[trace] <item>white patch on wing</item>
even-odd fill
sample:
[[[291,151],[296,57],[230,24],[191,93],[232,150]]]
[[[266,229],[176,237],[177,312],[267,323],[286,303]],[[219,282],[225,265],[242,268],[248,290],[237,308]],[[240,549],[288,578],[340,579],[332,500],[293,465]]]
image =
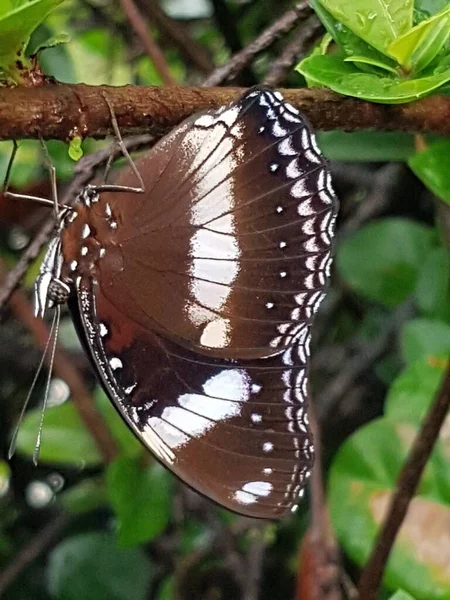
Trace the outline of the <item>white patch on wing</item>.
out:
[[[213,348],[223,348],[227,347],[230,340],[229,334],[230,328],[230,324],[229,319],[223,319],[219,318],[206,324],[206,325],[200,338],[200,342],[203,346]]]
[[[197,327],[212,320],[210,311],[192,310],[195,301],[217,312],[224,309],[234,282],[240,270],[239,260],[241,253],[238,241],[234,212],[236,206],[234,170],[243,162],[243,150],[236,142],[242,135],[242,126],[238,123],[239,109],[235,107],[213,117],[200,117],[196,123],[201,125],[208,120],[212,128],[205,132],[194,128],[185,138],[183,142],[189,145],[189,155],[195,157],[191,168],[195,197],[199,199],[191,205],[190,223],[198,228],[190,241],[190,294],[193,301],[186,309],[191,322]],[[214,325],[212,330],[204,331],[205,341],[200,342],[211,347],[224,347],[228,343],[222,322],[220,336],[218,329],[219,325]],[[228,128],[233,125],[233,138],[228,132]],[[215,337],[217,341],[211,346],[210,340]],[[210,281],[218,282],[222,285],[212,285]],[[203,143],[198,143],[201,136]]]
[[[273,486],[270,482],[264,481],[255,481],[244,484],[242,488],[234,493],[234,498],[238,503],[246,505],[251,504],[257,502],[259,498],[266,497],[272,492]]]

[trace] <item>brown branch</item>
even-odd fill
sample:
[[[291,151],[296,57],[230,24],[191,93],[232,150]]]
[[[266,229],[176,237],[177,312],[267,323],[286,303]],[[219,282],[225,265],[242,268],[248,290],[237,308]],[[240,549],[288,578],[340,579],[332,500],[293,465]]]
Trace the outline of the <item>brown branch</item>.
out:
[[[187,59],[191,61],[198,69],[205,73],[210,72],[213,67],[213,63],[205,48],[193,40],[186,31],[184,26],[182,26],[176,21],[167,15],[155,0],[139,0],[138,4],[141,10],[147,17],[149,21],[154,23],[158,28],[162,32],[177,46]]]
[[[156,69],[160,75],[165,85],[170,86],[177,84],[175,78],[171,75],[169,67],[161,50],[153,38],[149,28],[135,4],[133,0],[120,0],[122,8],[134,30],[139,38],[147,54],[154,64]]]
[[[254,56],[269,47],[276,39],[292,30],[295,25],[311,11],[308,0],[304,0],[297,3],[295,7],[289,10],[260,34],[254,41],[246,46],[243,50],[236,54],[224,65],[215,69],[203,84],[206,87],[216,86],[235,76],[244,69],[246,65],[250,63]]]
[[[294,37],[285,47],[279,56],[273,62],[263,81],[264,84],[271,86],[276,86],[283,81],[286,76],[305,53],[315,39],[322,30],[322,26],[315,15],[312,15],[300,28]]]
[[[450,408],[450,360],[445,375],[434,402],[427,414],[418,433],[397,481],[396,489],[391,499],[387,515],[371,555],[362,574],[359,584],[359,595],[362,600],[376,600],[385,566],[399,530],[407,513],[409,505],[414,495],[425,467],[428,461]]]
[[[0,88],[0,139],[38,138],[68,140],[77,135],[82,136],[102,137],[112,133],[110,115],[104,99],[106,93],[113,106],[122,134],[126,135],[144,131],[151,134],[160,135],[196,112],[210,108],[216,108],[237,99],[245,90],[237,88],[166,88],[129,86],[119,87],[60,84],[31,89],[19,87],[11,89]],[[326,130],[341,129],[348,131],[357,131],[372,128],[380,130],[410,131],[446,134],[450,135],[450,96],[434,96],[412,103],[396,105],[376,104],[338,95],[324,89],[288,89],[280,90],[288,101],[302,111],[316,129]]]
[[[105,463],[112,462],[117,452],[115,442],[102,417],[98,412],[91,394],[85,385],[82,377],[61,348],[57,347],[53,367],[55,374],[66,382],[69,387],[74,405],[87,428],[91,434]],[[40,319],[34,317],[34,312],[27,298],[21,290],[17,290],[11,298],[10,303],[13,312],[31,334],[39,347],[44,350],[49,338],[49,331],[47,325]]]
[[[48,241],[54,229],[54,220],[49,213],[49,218],[36,235],[31,243],[23,253],[20,259],[13,269],[9,271],[5,279],[0,287],[0,311],[25,274],[30,265],[38,256],[42,248]],[[104,148],[81,159],[74,170],[74,178],[63,196],[61,203],[71,205],[80,191],[87,183],[93,179],[97,168],[108,160],[111,154],[111,148]],[[145,134],[130,138],[124,142],[126,146],[129,150],[137,148],[141,146],[150,144],[154,140],[152,136]],[[114,155],[117,156],[121,153],[117,147],[114,151]]]
[[[311,498],[311,524],[302,541],[299,559],[300,563],[298,571],[296,599],[301,600],[341,600],[340,583],[339,555],[338,546],[334,534],[325,498],[322,459],[322,448],[320,428],[316,417],[314,405],[310,402],[308,408],[308,413],[315,446],[315,460],[310,482]]]
[[[51,545],[57,540],[64,529],[70,521],[70,516],[64,513],[61,513],[43,527],[18,553],[13,559],[11,563],[2,570],[0,574],[0,598],[5,591],[18,577],[27,566],[31,563]]]

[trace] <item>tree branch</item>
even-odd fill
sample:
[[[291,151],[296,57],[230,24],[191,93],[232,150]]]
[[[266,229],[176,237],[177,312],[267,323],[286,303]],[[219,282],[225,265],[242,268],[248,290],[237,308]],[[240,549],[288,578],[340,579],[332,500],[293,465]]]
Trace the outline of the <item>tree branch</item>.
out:
[[[170,86],[177,84],[175,78],[171,75],[169,67],[161,50],[153,38],[148,25],[143,18],[133,0],[120,0],[121,6],[136,34],[139,38],[143,46],[146,53],[154,64],[156,69],[160,75],[165,85]]]
[[[301,56],[305,54],[307,50],[323,29],[322,25],[318,20],[316,15],[311,15],[299,28],[292,40],[288,42],[283,50],[277,58],[273,61],[269,70],[264,78],[263,83],[270,86],[276,86],[280,84],[292,69],[294,65],[299,61]]]
[[[12,88],[0,88],[0,139],[38,138],[68,140],[76,136],[90,136],[100,138],[112,133],[110,114],[104,98],[106,93],[114,109],[122,134],[126,135],[144,131],[154,135],[160,135],[194,113],[206,109],[216,108],[237,99],[245,90],[238,88],[199,88],[122,86],[122,87],[54,84],[32,89],[20,87]],[[330,91],[321,89],[289,89],[281,91],[289,102],[303,112],[315,128],[323,130],[341,129],[347,131],[356,131],[370,129],[450,134],[450,96],[434,96],[412,103],[396,105],[376,104],[338,95]]]
[[[450,408],[450,363],[449,361],[445,375],[435,400],[428,412],[418,433],[397,481],[396,489],[392,497],[388,511],[371,556],[368,561],[359,582],[359,594],[361,599],[368,600],[376,600],[384,569],[398,532],[406,515],[411,501],[418,485],[424,469],[430,457],[442,426]]]

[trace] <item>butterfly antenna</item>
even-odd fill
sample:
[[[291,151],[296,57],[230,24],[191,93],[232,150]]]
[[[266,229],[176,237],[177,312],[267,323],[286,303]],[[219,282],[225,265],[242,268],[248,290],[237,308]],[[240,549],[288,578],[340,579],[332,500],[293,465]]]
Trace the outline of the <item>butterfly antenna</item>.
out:
[[[41,138],[40,138],[44,148],[44,154],[50,166],[50,171],[52,190],[52,200],[38,196],[13,192],[9,191],[10,178],[13,165],[18,149],[18,144],[14,139],[13,144],[13,149],[9,160],[7,169],[4,180],[3,193],[5,197],[14,199],[25,200],[29,200],[44,205],[53,207],[57,215],[60,207],[55,200],[56,186],[56,172],[50,160],[47,149]],[[63,205],[64,208],[72,208],[68,206]]]
[[[117,144],[126,160],[129,164],[139,183],[139,188],[128,188],[141,193],[145,191],[145,186],[142,177],[138,170],[125,145],[122,137],[120,131],[114,109],[106,93],[102,93],[110,113],[111,122],[115,136],[115,144]],[[107,172],[105,169],[105,177],[106,177],[111,166],[113,153],[111,154],[107,166]]]
[[[28,405],[43,367],[48,350],[52,341],[55,328],[57,313],[55,313],[52,323],[48,339],[45,346],[42,356],[37,369],[27,396],[20,413],[11,441],[8,452],[8,459],[11,459],[16,450],[17,440],[18,434]]]
[[[50,359],[44,396],[40,420],[36,442],[32,460],[36,467],[38,463],[41,445],[44,420],[47,407],[50,387],[55,356],[60,323],[61,309],[59,305],[56,308],[52,324],[49,340],[52,340]]]

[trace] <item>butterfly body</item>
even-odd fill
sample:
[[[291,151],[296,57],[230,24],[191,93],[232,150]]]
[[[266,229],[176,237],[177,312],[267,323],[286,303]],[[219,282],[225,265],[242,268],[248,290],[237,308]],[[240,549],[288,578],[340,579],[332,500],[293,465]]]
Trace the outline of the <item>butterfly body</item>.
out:
[[[313,449],[306,415],[307,373],[311,322],[322,298],[329,271],[336,206],[328,169],[303,118],[276,91],[252,90],[231,106],[197,115],[184,122],[136,163],[145,183],[145,193],[96,192],[94,188],[85,188],[72,212],[64,215],[58,235],[59,251],[55,279],[68,287],[72,312],[106,392],[130,427],[161,461],[191,486],[232,510],[251,516],[273,518],[281,516],[294,507],[312,466]],[[132,169],[123,169],[116,183],[125,186],[134,184]]]

